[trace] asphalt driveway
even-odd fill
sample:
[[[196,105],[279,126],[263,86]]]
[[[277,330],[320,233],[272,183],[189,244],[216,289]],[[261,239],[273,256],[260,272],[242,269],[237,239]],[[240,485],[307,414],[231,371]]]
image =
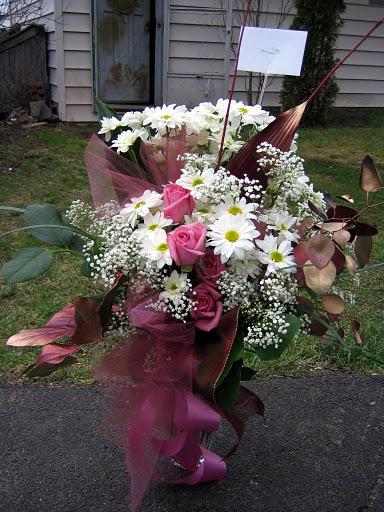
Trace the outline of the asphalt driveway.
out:
[[[341,512],[384,511],[384,377],[350,377],[283,379],[255,382],[251,386],[265,402],[267,423],[258,418],[250,422],[240,449],[228,462],[229,473],[226,480],[196,487],[173,487],[162,485],[150,490],[142,507],[142,512]],[[32,387],[19,388],[0,387],[0,512],[119,512],[128,510],[129,485],[121,449],[105,442],[98,429],[103,412],[103,398],[96,387]],[[224,452],[232,433],[226,425],[215,436],[214,449]]]

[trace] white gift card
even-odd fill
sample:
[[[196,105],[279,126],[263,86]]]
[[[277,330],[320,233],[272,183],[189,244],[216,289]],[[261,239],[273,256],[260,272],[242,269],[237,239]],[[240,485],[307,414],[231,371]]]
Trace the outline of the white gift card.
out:
[[[300,74],[307,35],[307,31],[301,31],[263,28],[255,27],[245,27],[239,56],[238,69],[246,71],[258,72],[270,75],[272,74],[291,75],[299,76]]]

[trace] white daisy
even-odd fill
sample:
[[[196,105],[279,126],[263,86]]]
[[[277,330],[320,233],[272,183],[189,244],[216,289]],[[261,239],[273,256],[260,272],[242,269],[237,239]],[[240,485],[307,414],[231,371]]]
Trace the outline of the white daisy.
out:
[[[270,212],[268,216],[268,229],[274,231],[278,231],[280,237],[290,241],[297,241],[299,238],[298,232],[292,231],[297,222],[297,218],[289,215],[287,212]]]
[[[162,203],[162,196],[158,193],[150,190],[146,190],[142,196],[132,198],[130,203],[125,204],[125,207],[120,211],[120,215],[127,217],[127,221],[133,228],[139,216],[143,218],[150,213],[150,209],[160,206]]]
[[[172,224],[172,219],[165,218],[162,212],[159,211],[154,214],[150,213],[150,212],[144,216],[142,223],[138,225],[136,230],[133,232],[133,236],[140,240],[141,240],[145,237],[150,235],[158,230],[162,229]]]
[[[117,137],[113,142],[111,146],[117,148],[117,153],[126,153],[139,137],[140,138],[145,141],[148,137],[148,131],[142,128],[138,130],[126,130],[120,133]]]
[[[208,226],[208,230],[209,245],[214,247],[214,254],[220,255],[222,263],[226,263],[232,256],[241,260],[246,259],[246,252],[255,250],[253,240],[257,238],[260,233],[255,228],[252,222],[239,216],[226,214],[219,218],[212,224]]]
[[[176,107],[175,103],[170,105],[163,105],[163,107],[158,107],[152,108],[148,107],[143,110],[143,125],[149,125],[152,129],[156,129],[162,135],[166,134],[167,130],[179,128],[185,123],[186,118],[185,113],[188,109],[184,105]]]
[[[137,111],[127,111],[123,116],[121,120],[121,126],[126,126],[132,129],[138,129],[142,128],[143,119],[143,115],[141,112]]]
[[[159,298],[162,299],[168,299],[177,305],[180,301],[182,297],[190,288],[188,281],[188,274],[184,273],[180,273],[175,270],[169,276],[164,279],[164,291],[160,293]]]
[[[98,132],[98,134],[104,134],[106,143],[107,142],[109,142],[111,138],[111,132],[117,129],[121,124],[120,120],[115,117],[110,118],[106,117],[103,117],[100,122],[101,126],[101,128]]]
[[[235,259],[231,260],[231,267],[235,269],[236,274],[245,278],[249,277],[254,278],[260,273],[259,262],[255,257],[254,253],[247,253],[247,258],[243,260]]]
[[[256,207],[256,203],[247,203],[244,197],[238,200],[234,199],[231,197],[227,197],[224,202],[217,205],[213,206],[213,212],[218,216],[225,214],[233,216],[238,216],[243,218],[252,219],[257,219],[256,215],[254,214]]]
[[[265,275],[267,276],[272,273],[275,273],[279,270],[284,269],[290,272],[295,272],[295,261],[292,252],[292,247],[289,241],[284,240],[279,243],[278,238],[272,235],[268,235],[262,240],[256,240],[256,244],[262,251],[257,250],[255,253],[260,262],[268,266],[267,267]]]
[[[194,210],[191,216],[185,216],[184,218],[186,223],[200,222],[203,224],[211,223],[215,220],[216,216],[212,210],[212,205],[208,202],[203,201],[199,200],[195,200],[195,206]]]
[[[141,256],[150,260],[156,263],[157,268],[161,269],[166,265],[172,265],[172,260],[167,242],[167,234],[165,230],[161,229],[155,231],[150,235],[143,239],[143,247],[140,253]]]
[[[182,169],[182,173],[180,177],[175,183],[186,189],[191,191],[191,195],[195,198],[200,198],[203,194],[203,189],[211,184],[214,179],[214,175],[215,173],[213,168],[207,168],[200,170],[193,168],[190,166],[186,169]]]

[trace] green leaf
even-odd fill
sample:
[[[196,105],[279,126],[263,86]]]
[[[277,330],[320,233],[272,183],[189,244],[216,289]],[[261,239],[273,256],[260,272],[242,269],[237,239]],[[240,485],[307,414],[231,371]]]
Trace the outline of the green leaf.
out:
[[[32,226],[42,224],[47,224],[59,226],[64,226],[64,222],[58,209],[53,205],[48,204],[42,205],[34,204],[27,207],[24,214],[25,221],[27,226]],[[66,247],[70,244],[73,237],[72,231],[68,229],[46,228],[32,228],[28,231],[37,239],[47,244],[62,247]]]
[[[226,377],[229,373],[234,363],[242,358],[244,350],[243,341],[244,337],[244,333],[238,331],[235,338],[225,366],[217,382],[216,386],[219,387],[223,382]]]
[[[78,236],[77,235],[73,235],[70,243],[68,246],[68,248],[80,254],[83,254],[83,248],[85,244],[84,240]]]
[[[81,274],[85,277],[89,278],[93,277],[91,275],[92,270],[89,264],[86,260],[84,260],[81,266],[80,270]]]
[[[17,232],[25,231],[29,231],[33,228],[46,228],[57,229],[62,231],[63,229],[61,225],[45,224],[39,224],[35,225],[24,227],[13,229],[6,232],[0,233],[0,238]],[[80,234],[81,235],[92,240],[97,240],[92,235],[78,228],[71,225],[65,225],[65,229],[74,233]]]
[[[25,248],[17,253],[16,257],[3,265],[3,275],[7,283],[21,283],[37,277],[47,271],[51,266],[53,259],[53,253],[45,249],[39,248]]]
[[[233,408],[239,393],[241,377],[241,361],[236,361],[232,366],[229,372],[225,378],[222,384],[216,389],[215,394],[215,400],[217,404],[225,410],[231,411]]]
[[[100,120],[104,117],[118,117],[115,111],[113,110],[106,104],[101,100],[99,98],[95,98],[95,104],[99,117]]]
[[[258,347],[254,350],[262,360],[270,360],[277,359],[285,351],[288,346],[292,341],[298,332],[301,326],[301,321],[297,316],[290,314],[285,315],[285,319],[289,324],[286,334],[278,334],[282,341],[281,341],[276,349],[274,346],[269,346],[265,348]]]
[[[7,211],[15,213],[24,213],[26,209],[13,207],[2,205],[0,205],[0,210]]]

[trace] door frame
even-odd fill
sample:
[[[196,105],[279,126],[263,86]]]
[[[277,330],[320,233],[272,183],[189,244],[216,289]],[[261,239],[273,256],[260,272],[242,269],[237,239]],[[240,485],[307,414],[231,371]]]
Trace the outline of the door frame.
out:
[[[153,72],[154,76],[153,104],[158,105],[162,104],[163,98],[163,67],[164,13],[164,0],[154,0],[155,6],[155,23],[156,28],[154,40],[155,48],[153,53],[154,59],[154,68]],[[92,54],[92,71],[93,93],[94,101],[99,93],[98,53],[98,45],[97,28],[98,18],[96,5],[98,0],[91,0],[91,32]],[[128,104],[120,103],[118,104],[109,104],[117,110],[142,110],[142,108],[151,104]],[[95,100],[94,102],[94,110],[96,113]]]

